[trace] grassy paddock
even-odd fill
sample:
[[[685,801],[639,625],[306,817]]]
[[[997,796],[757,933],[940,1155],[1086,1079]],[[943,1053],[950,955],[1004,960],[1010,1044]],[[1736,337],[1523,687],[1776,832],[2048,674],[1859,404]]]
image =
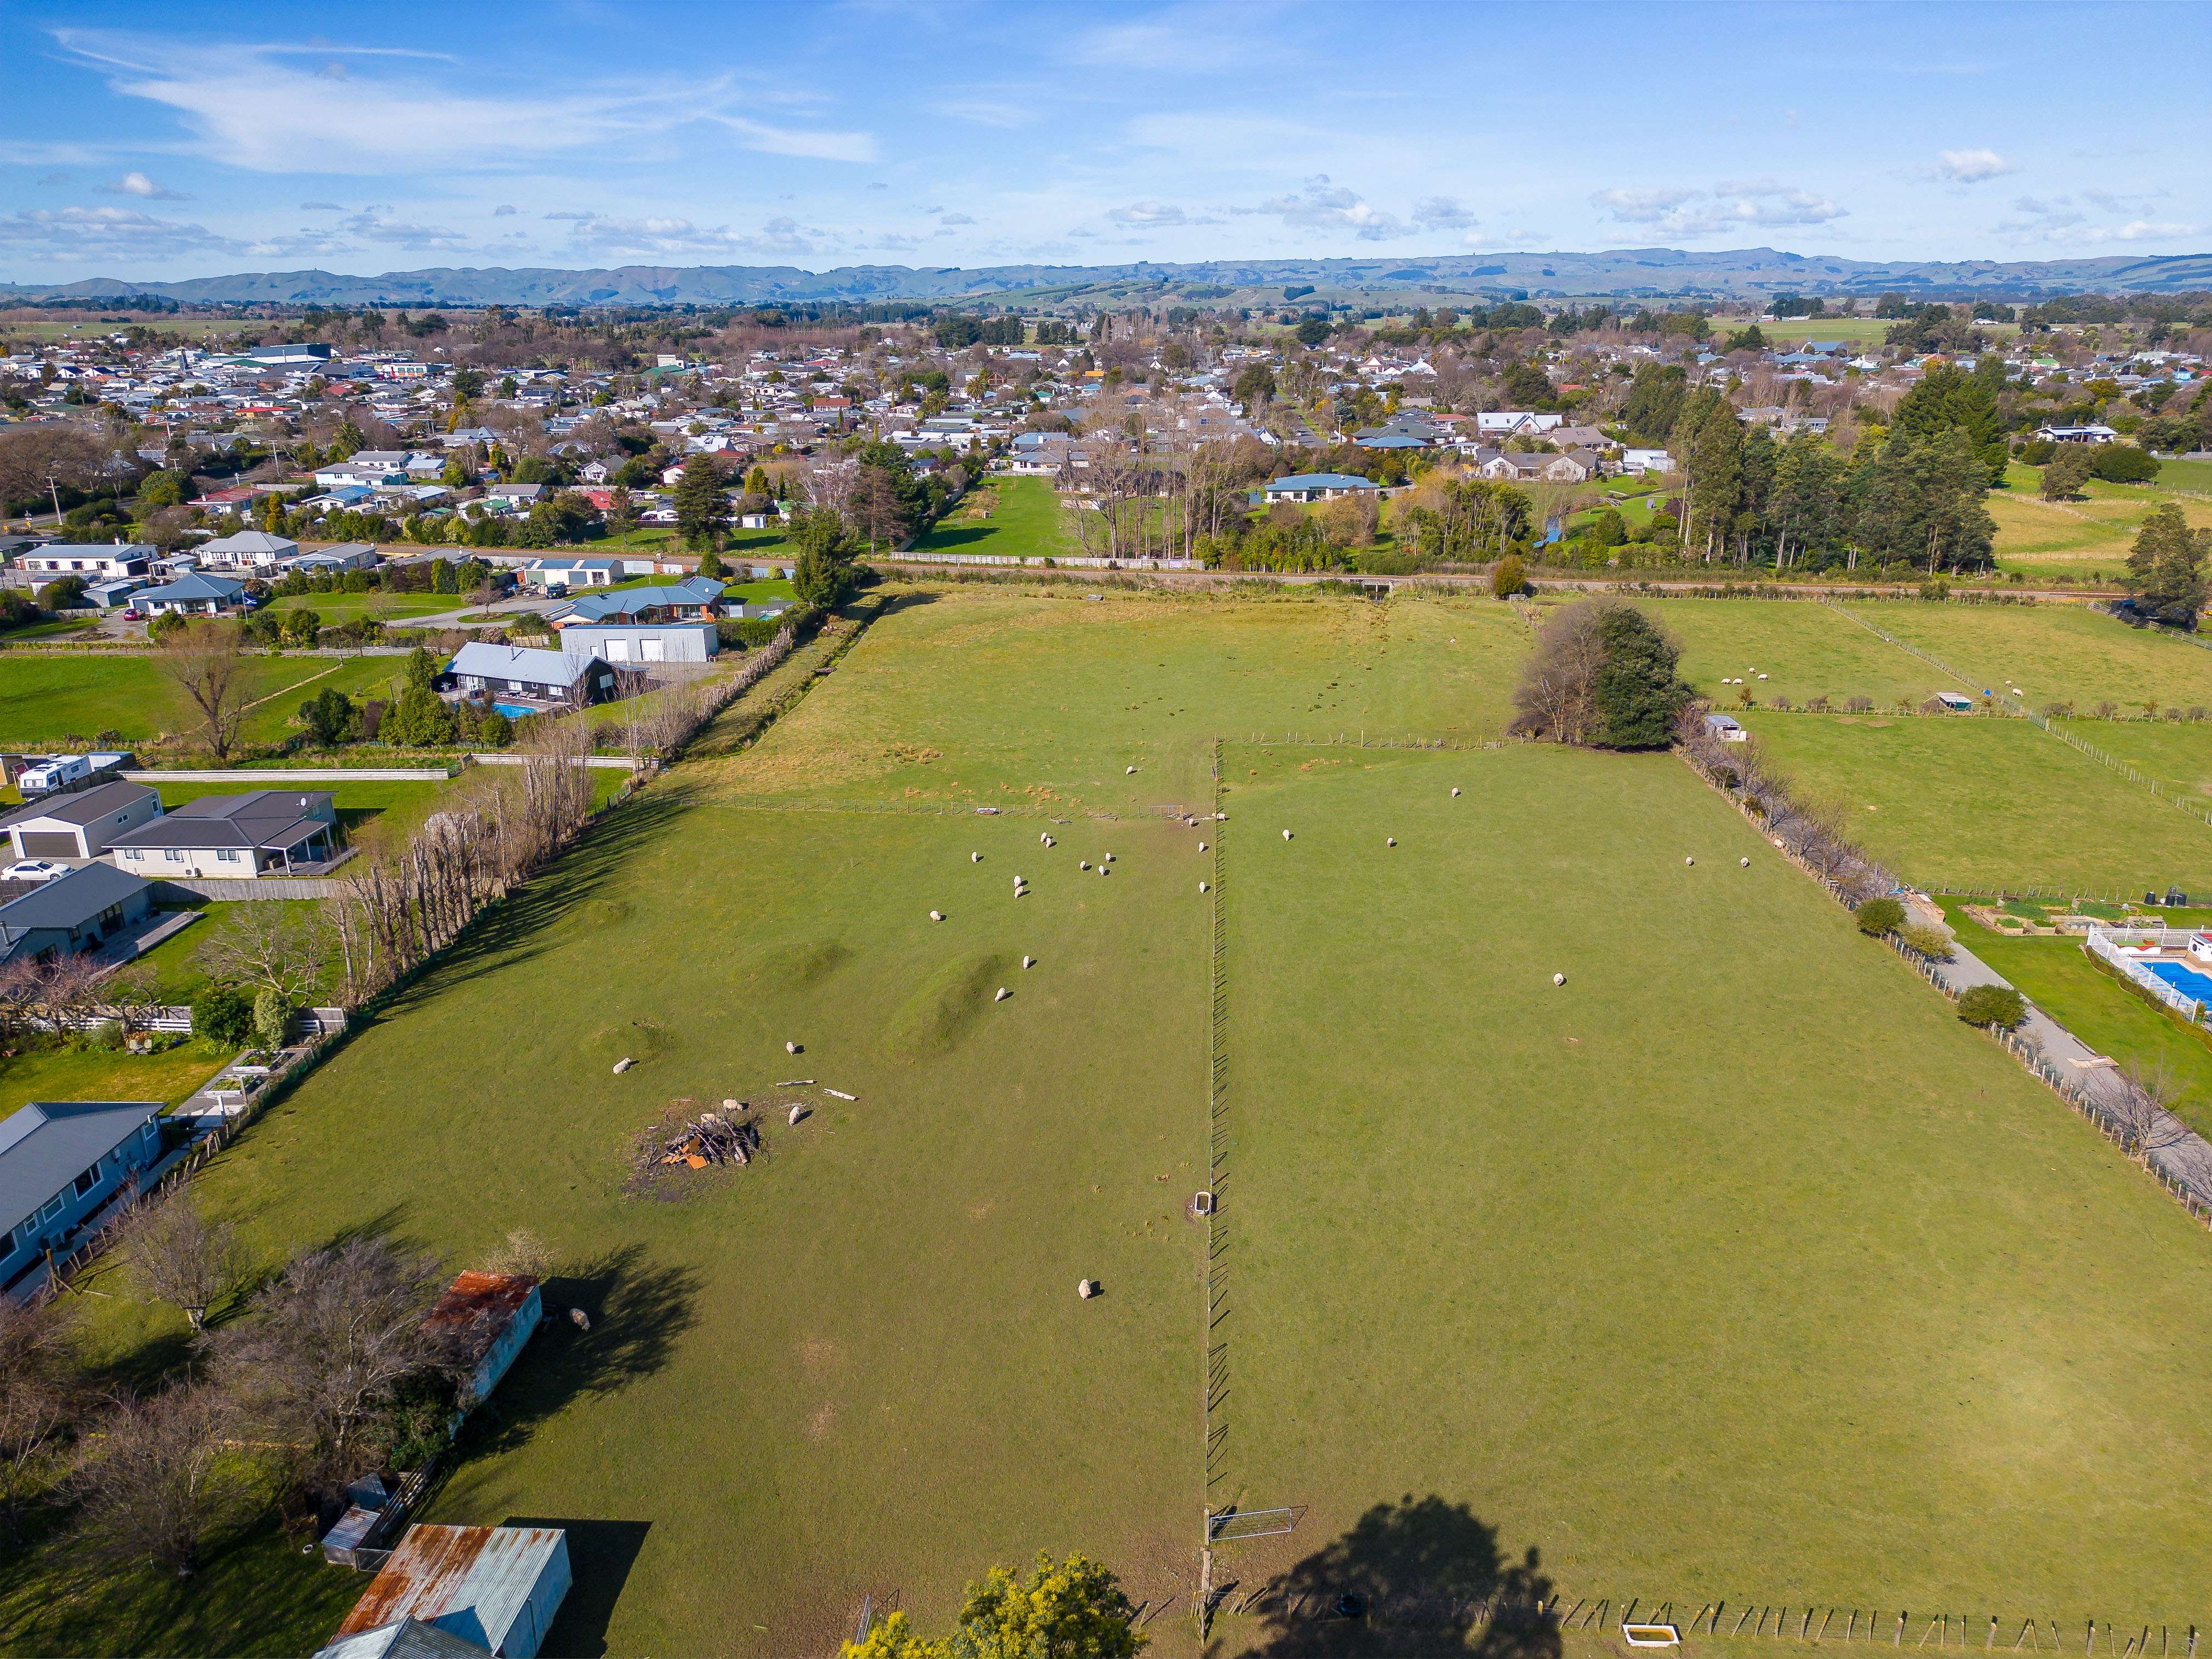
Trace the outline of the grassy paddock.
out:
[[[1683,646],[1682,675],[1719,707],[1733,707],[1738,692],[1720,680],[1741,676],[1753,696],[1762,701],[1786,696],[1797,703],[1814,696],[1828,696],[1840,707],[1850,696],[1870,696],[1879,706],[1893,706],[1901,699],[1923,700],[1940,689],[1954,689],[1953,683],[1938,670],[1899,650],[1826,603],[1744,599],[1642,599],[1638,605],[1659,619]]]
[[[162,734],[197,732],[203,719],[152,654],[34,655],[0,653],[0,744],[33,747],[114,730],[127,742],[147,742]],[[392,657],[256,656],[248,660],[249,699],[255,702],[241,727],[243,742],[273,742],[286,733],[299,705],[329,684],[355,697],[385,695],[404,663]]]
[[[729,763],[732,787],[763,793],[1119,811],[1201,804],[1209,788],[1209,744],[1215,732],[1430,733],[1480,741],[1502,732],[1528,634],[1510,609],[1487,599],[1369,601],[1320,596],[1227,599],[1113,592],[1094,603],[1071,589],[1041,597],[988,588],[890,588],[895,615],[874,627],[832,678],[755,751]]]
[[[1034,477],[1006,477],[991,480],[984,488],[993,493],[996,503],[984,518],[971,517],[966,507],[957,507],[915,544],[915,550],[1036,557],[1071,556],[1078,552],[1057,493],[1049,481]]]
[[[1916,882],[1981,890],[2055,886],[2070,892],[2129,892],[2176,884],[2189,890],[2212,890],[2212,828],[2021,720],[1784,714],[1752,711],[1743,719],[1772,758],[1811,796],[1842,805],[1854,836],[1874,854]]]
[[[2008,675],[2033,708],[2052,702],[2070,702],[2084,712],[2106,699],[2136,712],[2143,699],[2155,697],[2161,706],[2212,706],[2212,651],[2183,638],[2130,628],[2108,614],[2084,606],[2061,605],[2014,605],[1861,602],[1849,608],[1899,640],[1930,653],[1968,678],[1976,694],[1985,687],[2003,693]]]
[[[1239,1547],[1230,1571],[1252,1577],[1346,1534],[1379,1504],[1386,1540],[1407,1499],[1464,1506],[1508,1561],[1531,1547],[1567,1595],[1670,1596],[1686,1614],[1708,1593],[1844,1607],[2110,1607],[2117,1619],[2185,1620],[2202,1592],[2187,1564],[2212,1536],[2185,1471],[2212,1449],[2191,1355],[2212,1334],[2212,1257],[2200,1228],[1879,945],[1674,761],[1521,749],[1463,757],[1341,757],[1236,750],[1226,833],[1231,1118],[1224,1212],[1229,1277],[1227,1437],[1212,1501],[1311,1505],[1292,1541]],[[1451,1565],[1442,1534],[1429,1558],[1398,1559],[1401,1585]]]

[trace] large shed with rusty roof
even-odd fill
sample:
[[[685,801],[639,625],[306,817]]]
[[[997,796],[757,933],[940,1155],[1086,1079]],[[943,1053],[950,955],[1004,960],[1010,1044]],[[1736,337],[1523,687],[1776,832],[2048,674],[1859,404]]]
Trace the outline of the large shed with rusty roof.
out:
[[[565,1534],[559,1528],[529,1527],[459,1527],[417,1524],[409,1529],[356,1606],[316,1659],[346,1659],[382,1649],[369,1640],[408,1620],[424,1625],[503,1659],[534,1659],[572,1580]]]

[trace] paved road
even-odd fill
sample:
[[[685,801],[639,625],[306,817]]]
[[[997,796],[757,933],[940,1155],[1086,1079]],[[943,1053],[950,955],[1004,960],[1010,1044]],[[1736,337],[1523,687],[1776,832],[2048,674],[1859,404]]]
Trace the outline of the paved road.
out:
[[[2098,1054],[2029,1000],[2027,1018],[2017,1034],[2033,1042],[2060,1075],[2075,1082],[2091,1098],[2108,1105],[2125,1097],[2129,1087],[2117,1064],[2084,1064],[2111,1058]],[[2172,1142],[2153,1152],[2150,1160],[2208,1203],[2212,1203],[2212,1145],[2170,1115],[2164,1115],[2153,1140]],[[2017,988],[1964,946],[1955,945],[1953,962],[1936,965],[1937,979],[1955,995],[1979,984]],[[1940,908],[1915,899],[1910,903],[1914,920],[1947,926]]]

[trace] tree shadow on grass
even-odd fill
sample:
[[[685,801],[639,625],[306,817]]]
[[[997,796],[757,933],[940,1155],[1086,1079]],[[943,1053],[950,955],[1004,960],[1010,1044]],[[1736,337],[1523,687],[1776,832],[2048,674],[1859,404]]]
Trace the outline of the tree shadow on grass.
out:
[[[1549,1602],[1553,1588],[1532,1546],[1516,1563],[1501,1554],[1496,1530],[1462,1504],[1407,1494],[1396,1503],[1376,1504],[1346,1534],[1298,1561],[1251,1607],[1261,1625],[1248,1650],[1265,1659],[1322,1659],[1326,1656],[1472,1654],[1482,1659],[1559,1659],[1562,1645],[1557,1624],[1537,1607]]]
[[[592,828],[571,849],[511,895],[485,909],[434,964],[388,998],[379,1008],[372,1024],[396,1017],[493,969],[526,961],[547,947],[551,929],[625,868],[632,857],[691,806],[689,790],[668,785],[635,797]]]
[[[631,1243],[574,1274],[549,1278],[541,1292],[549,1322],[532,1340],[490,1399],[471,1413],[464,1433],[464,1456],[509,1452],[523,1445],[539,1425],[580,1399],[611,1395],[663,1369],[681,1338],[694,1327],[700,1276],[691,1268],[660,1267],[647,1261],[642,1247]],[[584,1309],[592,1328],[582,1330],[568,1316],[571,1308]]]
[[[500,1524],[509,1527],[557,1528],[565,1531],[573,1582],[538,1650],[541,1659],[601,1659],[609,1650],[606,1632],[621,1594],[651,1526],[648,1522],[510,1516]]]

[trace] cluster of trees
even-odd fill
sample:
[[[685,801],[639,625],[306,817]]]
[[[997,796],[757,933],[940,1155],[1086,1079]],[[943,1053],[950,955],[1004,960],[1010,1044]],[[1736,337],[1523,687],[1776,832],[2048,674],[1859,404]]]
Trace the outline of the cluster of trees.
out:
[[[2136,614],[2159,623],[2191,631],[2197,628],[2208,596],[2207,558],[2212,558],[2212,530],[2191,528],[2180,506],[2170,501],[2155,507],[2147,518],[2130,551],[2124,582],[2130,595],[2130,604]]]
[[[1526,546],[1535,521],[1528,495],[1513,484],[1461,476],[1423,485],[1397,514],[1396,527],[1400,544],[1425,558],[1441,562],[1474,562],[1494,559]]]
[[[938,344],[946,350],[961,350],[980,343],[988,346],[1018,347],[1024,343],[1025,326],[1023,318],[1012,314],[980,319],[957,311],[939,316],[932,331]]]
[[[150,1391],[103,1385],[77,1327],[73,1300],[0,1298],[0,1513],[19,1535],[34,1508],[72,1516],[85,1546],[117,1567],[155,1567],[189,1578],[212,1545],[276,1502],[285,1512],[311,1518],[334,1507],[348,1480],[367,1468],[419,1467],[442,1441],[466,1366],[453,1334],[424,1323],[447,1278],[439,1261],[379,1238],[362,1238],[302,1254],[253,1290],[252,1258],[229,1223],[204,1215],[189,1188],[175,1188],[138,1202],[121,1219],[115,1244],[137,1296],[179,1308],[192,1329],[186,1361]]]
[[[1059,1561],[1042,1552],[1026,1580],[1004,1566],[994,1566],[983,1580],[969,1584],[954,1628],[944,1637],[924,1637],[904,1612],[892,1612],[859,1641],[843,1644],[840,1659],[1134,1659],[1151,1639],[1133,1624],[1136,1611],[1112,1571],[1077,1553]]]
[[[1624,600],[1588,599],[1567,607],[1547,620],[1515,696],[1515,732],[1560,743],[1617,750],[1663,748],[1674,741],[1678,717],[1691,701],[1692,691],[1678,676],[1679,647],[1644,611]]]

